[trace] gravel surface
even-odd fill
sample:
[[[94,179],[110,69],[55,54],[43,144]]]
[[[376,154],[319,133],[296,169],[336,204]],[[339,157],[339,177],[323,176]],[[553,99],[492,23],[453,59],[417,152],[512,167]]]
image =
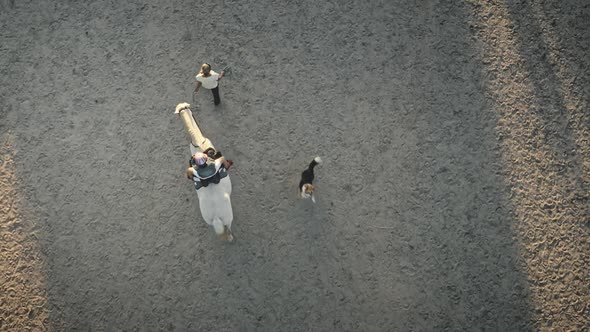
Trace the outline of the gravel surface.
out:
[[[588,331],[590,324],[590,46],[590,7],[586,1],[343,1],[223,1],[203,3],[187,1],[0,1],[0,331],[492,331],[565,330]],[[201,218],[196,193],[184,174],[189,155],[188,136],[174,112],[176,103],[191,102],[203,133],[234,163],[232,171],[235,244],[222,243]],[[196,71],[206,61],[217,71],[230,64],[233,71],[220,82],[221,105],[214,107],[212,95],[203,88],[193,97]],[[299,175],[316,155],[325,161],[316,168],[317,204],[296,198]]]

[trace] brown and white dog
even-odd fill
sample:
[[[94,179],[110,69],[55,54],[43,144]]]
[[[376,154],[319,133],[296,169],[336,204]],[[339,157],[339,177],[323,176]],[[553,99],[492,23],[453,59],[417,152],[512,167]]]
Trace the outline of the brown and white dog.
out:
[[[322,163],[321,157],[315,157],[309,165],[307,169],[302,172],[301,180],[298,187],[302,199],[309,198],[311,199],[314,204],[315,202],[314,192],[315,188],[313,184],[314,176],[314,167],[317,165]]]

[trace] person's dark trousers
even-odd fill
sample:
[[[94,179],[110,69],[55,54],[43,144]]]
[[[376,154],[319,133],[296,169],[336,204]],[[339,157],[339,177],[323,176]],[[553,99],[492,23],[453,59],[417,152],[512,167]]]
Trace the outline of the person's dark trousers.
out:
[[[219,88],[218,86],[212,89],[211,90],[213,94],[214,99],[214,103],[215,105],[219,105],[220,103]]]

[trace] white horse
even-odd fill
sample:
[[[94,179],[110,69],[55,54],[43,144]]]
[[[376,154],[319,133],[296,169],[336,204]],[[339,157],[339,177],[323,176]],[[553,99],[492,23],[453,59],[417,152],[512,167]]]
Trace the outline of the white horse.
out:
[[[201,214],[206,223],[212,226],[219,237],[230,242],[234,241],[234,237],[231,230],[231,226],[233,219],[233,214],[230,197],[232,189],[231,181],[229,174],[221,179],[218,184],[211,183],[205,187],[201,187],[197,192]],[[205,138],[202,134],[193,116],[188,103],[181,103],[176,106],[175,113],[179,115],[183,122],[191,137],[191,143],[190,148],[191,152],[191,156],[198,152],[202,152],[210,148],[214,148],[209,139]]]

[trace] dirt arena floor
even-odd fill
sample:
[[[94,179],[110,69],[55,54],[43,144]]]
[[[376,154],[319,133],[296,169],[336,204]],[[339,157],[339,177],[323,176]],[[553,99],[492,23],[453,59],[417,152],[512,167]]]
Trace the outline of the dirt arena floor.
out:
[[[0,0],[0,331],[589,331],[590,319],[590,4],[586,1],[439,1],[337,0],[252,1],[40,1]],[[192,104],[203,131],[224,154],[236,162],[232,170],[235,244],[222,243],[201,217],[196,192],[183,174],[189,157],[188,136],[173,108],[184,100]],[[220,84],[222,104],[214,108],[211,94],[203,89],[193,98],[194,76],[203,62],[210,62],[216,71],[229,64],[233,70]],[[316,170],[317,204],[296,199],[296,186],[301,172],[316,154],[325,160]]]

